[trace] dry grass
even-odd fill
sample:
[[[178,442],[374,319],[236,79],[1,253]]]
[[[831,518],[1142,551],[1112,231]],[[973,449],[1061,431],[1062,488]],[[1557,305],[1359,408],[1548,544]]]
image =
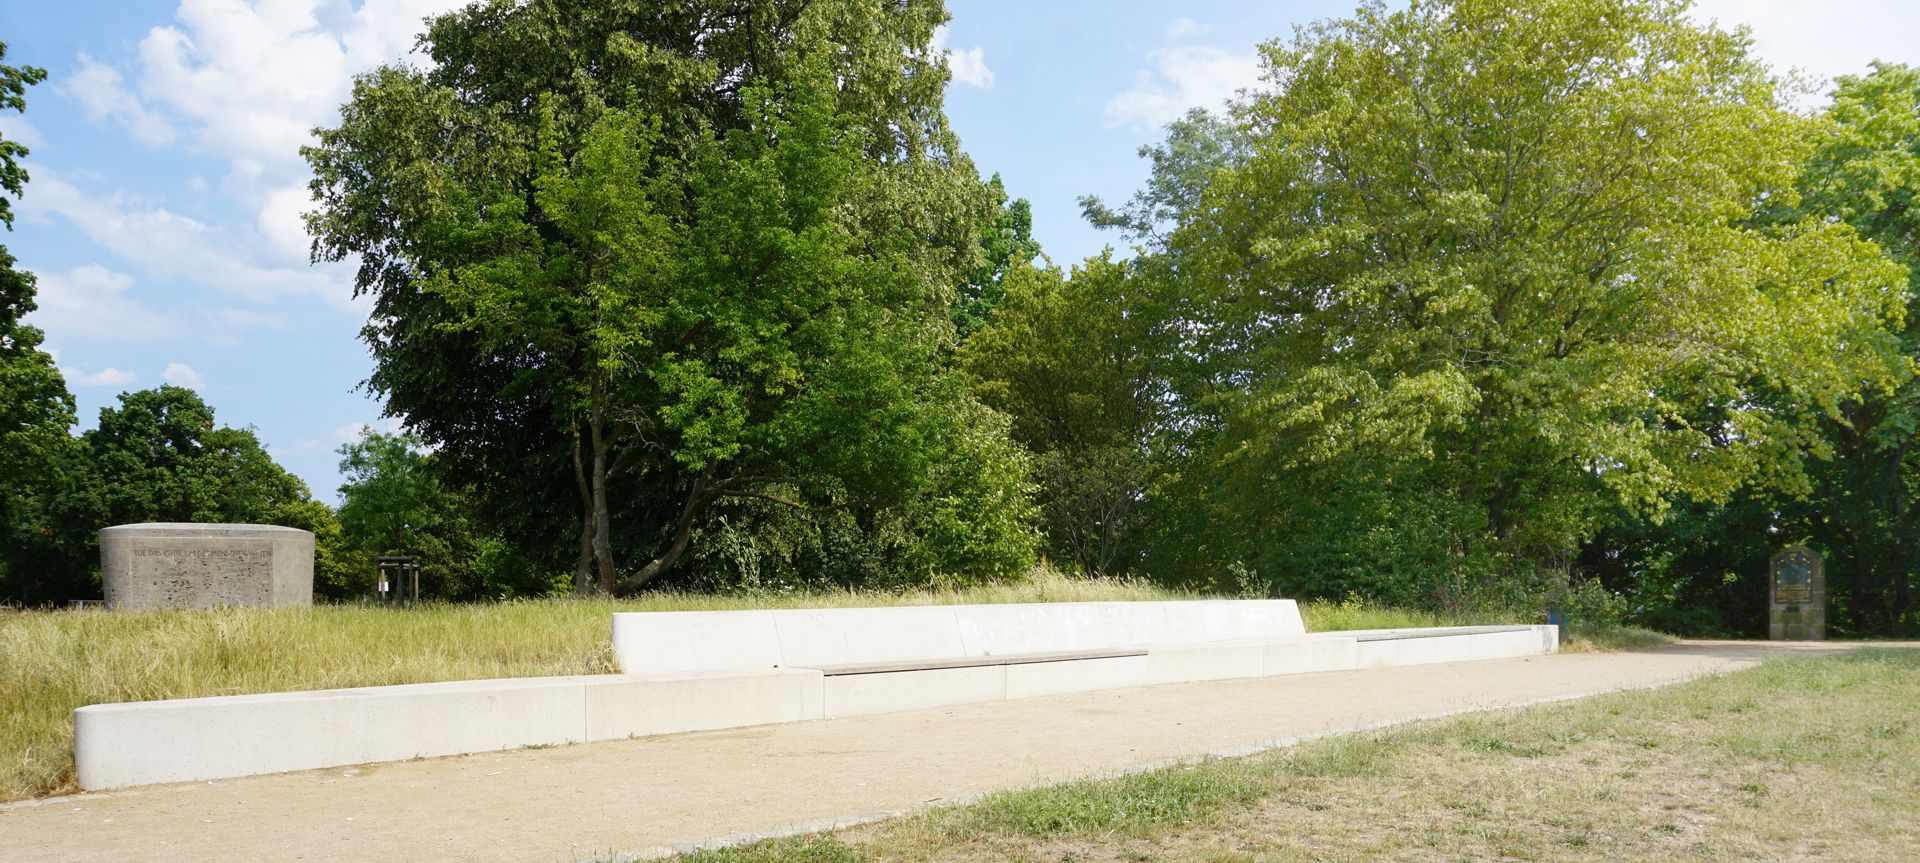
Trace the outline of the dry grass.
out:
[[[1012,793],[833,836],[789,840],[690,856],[685,863],[853,863],[857,861],[1074,861],[1078,863],[1277,863],[1281,861],[1654,860],[1704,863],[1793,860],[1905,863],[1920,858],[1920,651],[1863,651],[1846,657],[1774,662],[1753,670],[1650,692],[1624,693],[1572,704],[1424,723],[1388,732],[1338,737],[1260,756]]]
[[[87,704],[483,678],[615,672],[610,640],[610,613],[625,611],[1166,599],[1184,596],[1133,582],[1083,580],[1042,570],[1026,581],[964,589],[903,592],[841,592],[724,596],[662,593],[629,600],[543,600],[404,608],[347,605],[292,609],[227,609],[125,613],[0,610],[0,801],[73,791],[71,710]]]

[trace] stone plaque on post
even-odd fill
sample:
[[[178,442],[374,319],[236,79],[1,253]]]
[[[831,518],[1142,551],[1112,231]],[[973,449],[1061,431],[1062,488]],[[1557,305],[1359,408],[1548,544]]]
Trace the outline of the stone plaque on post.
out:
[[[1820,640],[1824,639],[1825,592],[1823,559],[1817,552],[1805,546],[1793,546],[1776,553],[1770,561],[1770,603],[1769,634],[1771,640]]]
[[[215,606],[275,607],[312,605],[314,537],[309,531],[271,525],[151,523],[107,527],[98,532],[106,606],[117,609],[200,608]]]

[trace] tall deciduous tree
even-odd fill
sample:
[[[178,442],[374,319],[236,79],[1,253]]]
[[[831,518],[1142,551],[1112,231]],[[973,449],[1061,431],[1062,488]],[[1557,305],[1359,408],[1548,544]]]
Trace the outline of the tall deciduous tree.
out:
[[[79,596],[73,583],[60,577],[57,522],[51,506],[69,482],[76,446],[68,430],[74,421],[75,404],[51,356],[42,348],[43,334],[22,319],[36,308],[34,275],[16,268],[16,259],[0,245],[0,601],[38,602]],[[29,153],[25,146],[0,135],[0,226],[12,229],[12,200],[22,195],[29,175],[19,161]],[[0,65],[0,110],[25,111],[25,89],[44,80],[46,73],[37,67]],[[0,60],[5,60],[6,46],[0,42]]]
[[[1141,530],[1136,519],[1157,465],[1156,445],[1165,437],[1168,403],[1159,368],[1170,347],[1153,304],[1156,288],[1134,263],[1115,262],[1110,255],[1089,259],[1068,277],[1055,267],[1014,266],[1005,279],[1006,297],[991,323],[963,346],[960,357],[983,401],[1013,417],[1014,438],[1034,453],[1049,552],[1087,572],[1104,575],[1125,572],[1139,556]]]
[[[1009,199],[1000,176],[996,173],[986,184],[998,205],[993,224],[981,234],[982,261],[959,287],[953,306],[952,315],[957,337],[963,341],[989,323],[1006,298],[1006,281],[1016,268],[1032,263],[1040,254],[1040,246],[1033,236],[1031,203],[1023,198]]]
[[[1783,107],[1777,81],[1749,55],[1747,38],[1694,24],[1684,3],[1665,0],[1442,0],[1395,11],[1380,2],[1261,49],[1272,90],[1251,98],[1239,115],[1249,135],[1247,160],[1216,177],[1171,240],[1187,290],[1202,299],[1186,329],[1223,374],[1214,491],[1232,500],[1249,564],[1278,583],[1347,566],[1399,561],[1419,596],[1438,601],[1567,572],[1572,553],[1614,505],[1657,516],[1675,498],[1721,499],[1757,476],[1791,474],[1805,435],[1763,404],[1763,392],[1831,414],[1864,385],[1886,385],[1900,369],[1888,328],[1905,310],[1904,274],[1850,227],[1830,222],[1756,223],[1755,211],[1791,199],[1808,150],[1807,122]]]
[[[1775,399],[1770,406],[1785,416],[1799,416],[1818,444],[1803,485],[1743,495],[1726,504],[1689,507],[1667,524],[1655,525],[1629,520],[1602,537],[1585,557],[1634,599],[1646,621],[1684,631],[1765,633],[1768,557],[1787,543],[1808,542],[1826,554],[1832,629],[1851,633],[1908,634],[1920,629],[1920,502],[1920,380],[1909,367],[1891,388],[1868,387],[1833,415],[1807,410],[1787,399]],[[1790,222],[1810,218],[1842,220],[1908,268],[1906,321],[1900,333],[1901,353],[1920,363],[1920,167],[1920,70],[1882,62],[1865,75],[1840,77],[1815,139],[1819,141],[1801,181],[1802,199],[1770,208],[1768,218]]]
[[[571,507],[579,524],[576,588],[635,590],[674,569],[719,501],[746,498],[802,510],[848,510],[868,530],[903,508],[960,530],[936,564],[983,576],[1019,566],[1030,540],[966,509],[996,501],[1023,512],[1018,472],[984,483],[937,470],[950,454],[991,444],[963,427],[974,411],[941,361],[955,289],[976,266],[993,203],[948,129],[940,104],[946,73],[929,38],[946,13],[939,2],[712,0],[670,5],[495,0],[435,20],[425,38],[431,69],[383,68],[361,78],[338,126],[309,151],[320,208],[310,219],[319,258],[360,257],[359,290],[373,295],[376,313],[365,332],[378,364],[370,385],[464,478],[499,489],[506,506],[551,516]],[[620,539],[647,552],[623,565]]]
[[[1801,530],[1828,550],[1833,588],[1846,599],[1842,622],[1859,631],[1916,631],[1920,624],[1920,448],[1920,260],[1920,68],[1877,63],[1869,75],[1840,77],[1826,116],[1831,122],[1803,182],[1805,211],[1812,216],[1842,219],[1907,267],[1906,318],[1900,334],[1901,351],[1911,364],[1891,390],[1869,389],[1837,417],[1822,422],[1824,437],[1832,443],[1833,458],[1814,467],[1811,494],[1791,509],[1803,514]]]

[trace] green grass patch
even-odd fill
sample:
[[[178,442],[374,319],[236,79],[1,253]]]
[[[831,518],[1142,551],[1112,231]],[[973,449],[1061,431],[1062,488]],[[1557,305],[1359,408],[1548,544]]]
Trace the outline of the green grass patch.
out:
[[[1730,861],[1796,859],[1900,862],[1920,859],[1920,832],[1912,829],[1920,798],[1920,650],[1863,650],[1837,657],[1773,661],[1749,670],[1652,691],[1621,693],[1573,703],[1421,723],[1383,732],[1341,736],[1261,755],[1014,792],[832,835],[774,841],[686,859],[700,863],[747,860],[762,863],[902,861],[1292,861],[1617,860]]]

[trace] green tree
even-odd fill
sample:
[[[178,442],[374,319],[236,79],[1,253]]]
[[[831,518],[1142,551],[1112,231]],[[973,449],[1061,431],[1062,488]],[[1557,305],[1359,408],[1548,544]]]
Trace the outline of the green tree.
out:
[[[819,515],[844,511],[867,536],[900,518],[933,518],[940,489],[998,497],[1022,478],[999,476],[1000,490],[940,477],[942,456],[972,446],[963,391],[941,365],[955,289],[979,264],[992,203],[948,128],[939,104],[946,74],[928,40],[946,13],[939,2],[697,2],[666,8],[499,0],[435,19],[425,37],[431,69],[382,68],[360,79],[340,123],[309,150],[320,208],[310,219],[318,258],[359,257],[358,290],[372,294],[376,312],[365,333],[377,361],[371,383],[458,477],[511,493],[515,514],[494,509],[487,515],[539,546],[541,526],[571,509],[577,526],[576,588],[635,590],[674,570],[718,503],[750,500]],[[1021,565],[1021,540],[983,517],[967,545],[1003,549],[993,561],[947,560],[963,576],[995,575]],[[620,543],[649,550],[641,565],[619,565]]]
[[[1877,62],[1866,76],[1841,76],[1826,115],[1831,124],[1803,180],[1805,211],[1813,217],[1842,219],[1909,269],[1900,350],[1912,362],[1893,389],[1868,388],[1836,417],[1822,414],[1820,425],[1833,457],[1813,466],[1811,493],[1786,509],[1799,517],[1796,532],[1815,541],[1828,554],[1830,587],[1842,608],[1837,624],[1857,632],[1920,631],[1920,530],[1920,380],[1914,373],[1920,366],[1920,69]]]
[[[1127,569],[1139,552],[1139,528],[1135,520],[1156,466],[1153,443],[1166,422],[1164,390],[1155,371],[1167,347],[1151,304],[1153,294],[1136,266],[1106,256],[1087,260],[1068,277],[1055,267],[1013,266],[1006,278],[1006,300],[991,324],[963,346],[960,357],[983,401],[1013,418],[1014,438],[1035,454],[1041,508],[1050,552],[1092,574],[1116,574]]]
[[[1803,423],[1818,458],[1807,461],[1805,482],[1740,496],[1729,502],[1685,508],[1663,525],[1625,518],[1585,556],[1635,601],[1645,621],[1689,632],[1733,631],[1759,636],[1765,632],[1768,557],[1787,543],[1808,542],[1826,553],[1832,627],[1836,632],[1896,634],[1920,630],[1920,546],[1911,539],[1920,528],[1920,379],[1908,368],[1891,388],[1868,387],[1833,413],[1807,410],[1786,397],[1773,400],[1772,408]],[[1801,199],[1771,207],[1766,218],[1789,223],[1810,218],[1843,221],[1908,268],[1905,324],[1900,334],[1900,352],[1920,361],[1920,198],[1920,72],[1905,66],[1877,63],[1868,75],[1840,77],[1816,139],[1818,144],[1800,181]]]
[[[1563,587],[1576,550],[1616,507],[1658,518],[1676,499],[1722,500],[1756,479],[1791,482],[1807,437],[1799,425],[1764,406],[1772,396],[1830,414],[1863,387],[1889,384],[1901,368],[1887,327],[1904,313],[1904,275],[1850,227],[1823,220],[1757,223],[1756,210],[1791,199],[1809,151],[1809,122],[1783,107],[1777,81],[1749,55],[1747,38],[1692,23],[1685,3],[1662,0],[1447,0],[1393,12],[1379,2],[1262,48],[1267,79],[1285,86],[1253,97],[1238,113],[1249,137],[1246,160],[1211,179],[1200,205],[1167,241],[1192,302],[1181,328],[1214,370],[1217,428],[1202,484],[1237,524],[1242,563],[1293,592],[1344,592],[1340,584],[1300,582],[1343,567],[1398,571],[1422,600],[1446,603],[1473,596],[1504,601]],[[1220,569],[1219,559],[1195,562],[1196,578]]]
[[[1023,198],[1009,200],[1000,176],[997,172],[986,185],[998,205],[993,224],[981,234],[982,261],[961,285],[953,305],[952,318],[957,337],[963,341],[988,324],[1006,297],[1005,282],[1016,267],[1032,263],[1041,253],[1039,243],[1033,238],[1031,203]]]
[[[76,597],[85,589],[62,572],[53,504],[69,484],[76,445],[69,432],[75,418],[75,404],[50,354],[42,349],[43,333],[22,319],[36,308],[34,275],[18,269],[14,256],[0,245],[0,601],[41,602]],[[0,223],[10,230],[13,223],[12,200],[22,195],[29,175],[19,161],[29,153],[25,145],[0,137]],[[25,89],[44,80],[46,71],[31,66],[17,67],[0,64],[0,110],[25,111]],[[5,60],[6,46],[0,42],[0,60]]]
[[[379,555],[412,554],[422,569],[422,596],[449,600],[468,600],[549,594],[559,587],[541,566],[512,554],[501,537],[486,531],[475,516],[474,491],[451,484],[442,476],[433,454],[423,450],[418,439],[407,433],[381,433],[366,429],[357,441],[340,446],[341,502],[338,512],[341,556],[352,565],[339,581],[327,584],[326,593],[335,597],[365,596]]]
[[[79,499],[95,526],[140,522],[260,522],[312,500],[305,483],[274,462],[252,430],[216,426],[214,410],[190,389],[165,384],[159,388],[120,394],[118,407],[102,408],[97,426],[82,435],[87,475]]]
[[[1193,108],[1184,116],[1168,124],[1163,142],[1139,147],[1138,155],[1149,162],[1150,174],[1144,188],[1134,194],[1123,209],[1115,210],[1092,194],[1079,199],[1084,219],[1097,228],[1119,231],[1125,238],[1146,243],[1153,251],[1164,254],[1168,232],[1186,222],[1201,204],[1203,194],[1221,170],[1239,165],[1246,160],[1250,131],[1234,122],[1232,118],[1203,108]]]
[[[390,434],[364,430],[360,439],[339,447],[339,468],[343,478],[338,516],[342,529],[358,545],[376,554],[407,553],[410,532],[428,530],[445,519],[449,507],[449,493],[428,465],[428,455],[420,449],[418,440],[407,434]]]

